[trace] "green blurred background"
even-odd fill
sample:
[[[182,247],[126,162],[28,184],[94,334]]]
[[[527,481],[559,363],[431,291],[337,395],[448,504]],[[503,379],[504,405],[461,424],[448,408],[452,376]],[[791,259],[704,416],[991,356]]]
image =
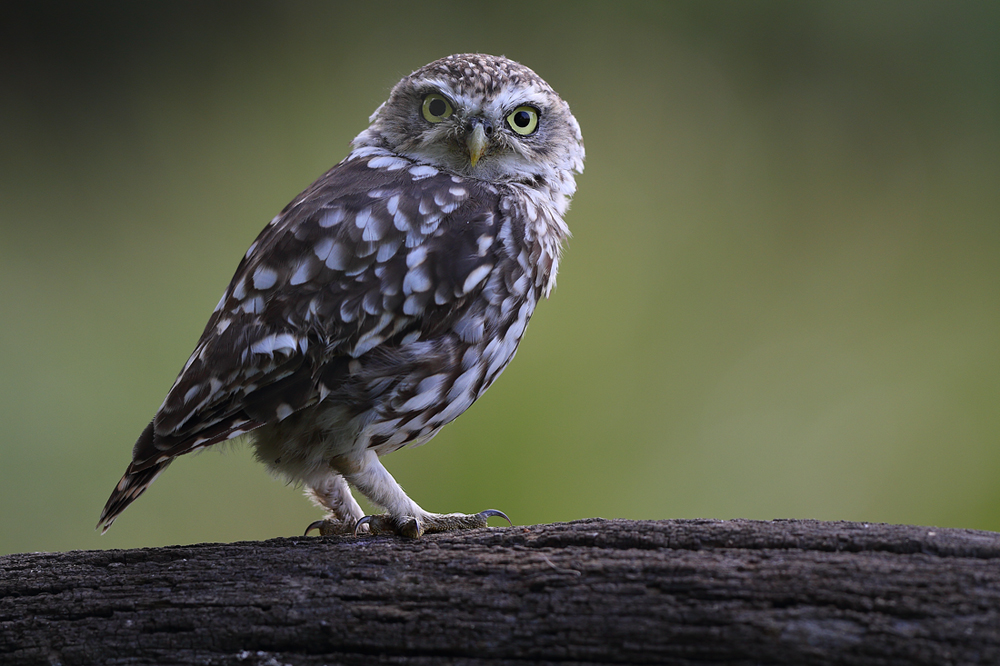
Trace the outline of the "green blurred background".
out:
[[[92,526],[129,459],[132,443],[157,409],[249,243],[275,212],[348,151],[348,144],[399,77],[454,51],[504,54],[534,68],[570,103],[584,131],[589,161],[568,219],[573,232],[553,300],[540,306],[515,361],[487,396],[427,446],[394,454],[385,463],[416,501],[434,511],[504,510],[519,524],[593,517],[805,517],[1000,529],[1000,3],[899,2],[465,3],[102,3],[94,7],[38,2],[5,8],[0,29],[0,369],[0,552],[128,547],[296,535],[319,514],[296,490],[270,478],[245,448],[180,458],[103,538]]]

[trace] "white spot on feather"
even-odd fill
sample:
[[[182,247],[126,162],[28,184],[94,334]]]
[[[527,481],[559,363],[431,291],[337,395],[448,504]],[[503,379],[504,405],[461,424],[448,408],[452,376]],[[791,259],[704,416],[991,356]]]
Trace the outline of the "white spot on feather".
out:
[[[504,220],[499,233],[499,237],[503,243],[508,254],[513,254],[517,248],[514,240],[512,224],[510,218]]]
[[[187,403],[191,401],[199,392],[202,387],[202,384],[194,384],[185,394],[183,399],[183,403]]]
[[[463,294],[467,294],[484,280],[493,268],[493,264],[485,264],[477,267],[470,272],[463,283],[462,292]]]
[[[382,239],[383,229],[380,220],[372,215],[372,208],[365,208],[357,214],[355,222],[358,228],[363,229],[362,239],[366,241],[378,241]]]
[[[325,261],[329,255],[334,243],[333,239],[324,236],[314,247],[314,253],[320,261]]]
[[[390,239],[380,245],[377,251],[376,257],[376,261],[380,263],[385,263],[395,255],[399,248],[400,243],[397,239],[396,241]]]
[[[334,243],[325,262],[327,267],[333,270],[346,270],[351,254],[350,250],[341,243]]]
[[[361,306],[365,313],[372,315],[379,314],[382,310],[382,294],[377,288],[367,291],[361,301]]]
[[[253,343],[250,348],[251,353],[273,356],[277,353],[286,355],[290,355],[298,349],[298,340],[294,335],[287,333],[268,335]]]
[[[405,294],[422,293],[430,290],[432,286],[430,275],[426,268],[419,265],[407,272],[403,282],[403,291]]]
[[[458,320],[452,328],[464,342],[471,343],[479,342],[482,338],[484,333],[484,321],[482,317],[466,316]]]
[[[358,229],[365,229],[369,223],[372,211],[370,207],[367,207],[358,212],[355,217],[355,224]]]
[[[261,266],[257,268],[253,275],[253,284],[256,289],[261,290],[265,290],[274,286],[277,280],[277,273],[272,269]]]
[[[368,166],[371,168],[383,168],[392,171],[402,169],[411,164],[409,161],[396,157],[390,156],[377,156],[368,161]]]
[[[240,279],[242,280],[238,281],[232,292],[232,297],[239,301],[241,301],[245,298],[246,294],[246,285],[245,280]]]
[[[468,370],[478,364],[480,357],[479,351],[476,346],[471,346],[466,349],[463,355],[461,363],[461,367],[463,371]]]
[[[323,216],[319,220],[319,226],[325,228],[329,228],[338,224],[344,219],[345,214],[342,208],[336,208],[326,211]]]
[[[405,315],[416,316],[421,314],[423,305],[423,300],[414,295],[410,295],[405,300],[402,308]]]
[[[480,366],[475,366],[462,373],[455,381],[447,395],[448,406],[437,417],[446,423],[456,418],[470,406],[474,400],[473,387],[482,377],[482,370]]]
[[[464,393],[453,399],[449,398],[448,406],[438,414],[436,418],[440,423],[444,424],[453,420],[459,416],[471,406],[474,401],[474,396]]]
[[[487,234],[482,234],[477,240],[477,255],[481,257],[485,256],[487,252],[492,245],[494,238]]]
[[[369,333],[362,337],[355,346],[350,355],[353,357],[357,357],[366,353],[380,344],[384,341],[384,337],[378,334],[373,334]]]
[[[423,379],[416,387],[417,394],[405,402],[401,407],[401,411],[419,411],[424,409],[432,404],[440,398],[442,385],[447,378],[446,374],[438,374]]]
[[[410,221],[409,219],[402,210],[396,210],[393,214],[393,221],[395,228],[401,231],[407,231],[410,226]]]
[[[521,295],[526,295],[530,282],[529,276],[523,273],[515,282],[512,289],[515,293]]]
[[[358,318],[358,303],[354,301],[350,301],[345,299],[345,300],[341,302],[339,311],[341,320],[346,323],[352,322]]]
[[[507,335],[501,339],[496,339],[490,342],[497,342],[497,346],[495,350],[492,354],[487,354],[490,363],[486,373],[487,380],[492,380],[511,360],[517,348],[519,338]]]
[[[240,309],[247,314],[258,314],[263,310],[264,302],[260,296],[256,296],[245,301]]]
[[[519,308],[518,316],[514,323],[513,322],[505,334],[505,339],[510,338],[518,340],[522,337],[530,316],[530,303],[526,302]]]
[[[420,233],[427,235],[431,234],[436,231],[442,218],[441,215],[433,214],[435,215],[429,215],[425,218],[421,220],[420,229]]]
[[[437,175],[440,172],[434,167],[426,165],[418,165],[410,168],[409,173],[413,176],[413,180],[419,180]]]
[[[427,250],[425,246],[419,246],[408,252],[406,260],[407,267],[411,269],[423,263],[427,256]]]
[[[289,283],[294,286],[308,282],[313,276],[316,268],[315,264],[310,257],[306,257],[301,260],[295,272],[291,277]]]
[[[374,155],[385,155],[388,153],[385,149],[374,146],[364,146],[355,149],[348,155],[348,160],[358,159]],[[372,115],[372,121],[377,113]]]

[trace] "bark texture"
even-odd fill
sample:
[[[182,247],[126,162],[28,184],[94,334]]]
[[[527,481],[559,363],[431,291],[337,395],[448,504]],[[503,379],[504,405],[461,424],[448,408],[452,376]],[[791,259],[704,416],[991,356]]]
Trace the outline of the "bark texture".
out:
[[[10,555],[0,558],[0,662],[4,664],[232,664],[276,666],[280,664],[609,664],[632,663],[701,664],[1000,664],[1000,533],[907,526],[805,521],[635,521],[594,519],[564,524],[485,529],[406,540],[390,537],[319,537],[146,549]]]

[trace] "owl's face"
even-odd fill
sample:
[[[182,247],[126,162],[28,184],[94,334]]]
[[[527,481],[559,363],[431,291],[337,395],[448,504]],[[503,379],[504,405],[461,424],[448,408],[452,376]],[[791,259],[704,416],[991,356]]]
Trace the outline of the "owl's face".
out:
[[[549,178],[565,171],[581,172],[584,154],[580,129],[567,104],[540,78],[530,69],[505,58],[478,54],[452,55],[429,64],[400,81],[393,89],[388,100],[372,115],[370,128],[354,139],[355,146],[376,145],[423,163],[469,177],[491,181],[530,181],[536,177]]]

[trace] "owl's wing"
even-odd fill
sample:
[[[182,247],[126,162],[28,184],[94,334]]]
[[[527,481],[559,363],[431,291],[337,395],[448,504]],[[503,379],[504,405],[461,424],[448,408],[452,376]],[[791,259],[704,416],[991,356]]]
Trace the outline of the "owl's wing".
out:
[[[299,196],[264,229],[245,256],[191,356],[152,422],[134,448],[132,470],[139,472],[183,453],[228,439],[318,403],[346,372],[348,362],[382,345],[393,344],[413,332],[427,338],[454,325],[464,301],[482,289],[496,261],[500,192],[488,183],[456,177],[371,148],[334,167]]]
[[[345,375],[350,361],[375,350],[401,343],[409,336],[431,337],[450,328],[466,338],[484,335],[475,317],[463,317],[463,304],[481,291],[497,291],[488,300],[503,298],[491,273],[499,247],[513,243],[511,225],[499,230],[500,191],[488,183],[453,176],[373,148],[361,148],[321,177],[274,218],[250,247],[191,355],[155,416],[134,445],[133,459],[102,512],[98,525],[106,531],[118,515],[150,485],[174,457],[234,437],[286,417],[323,399]]]

